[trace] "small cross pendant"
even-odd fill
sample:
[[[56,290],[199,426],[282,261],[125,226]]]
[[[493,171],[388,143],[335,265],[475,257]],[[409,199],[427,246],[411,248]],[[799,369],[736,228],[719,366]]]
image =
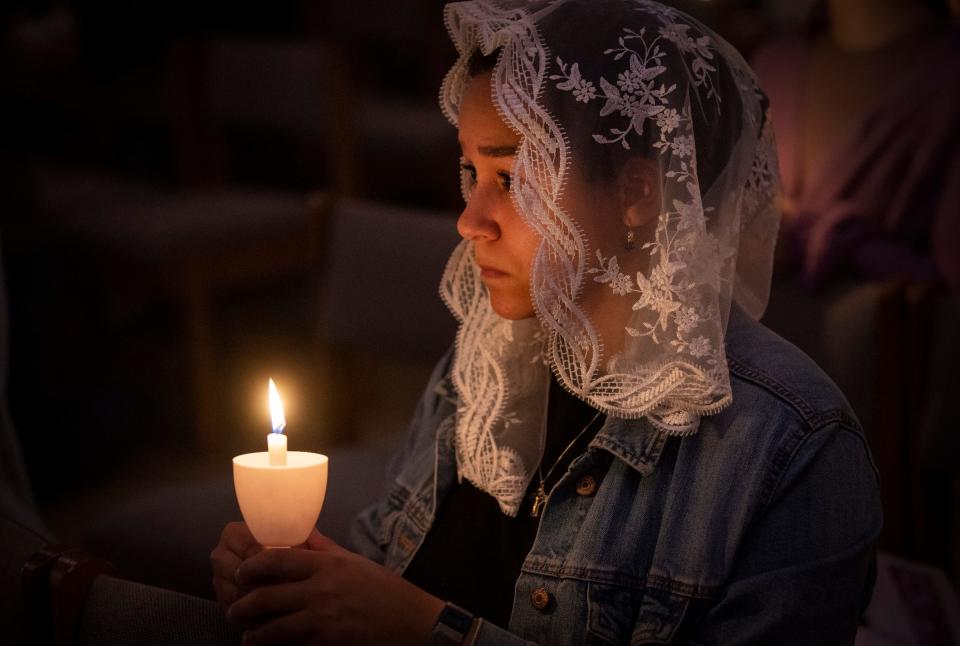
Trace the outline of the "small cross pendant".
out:
[[[546,501],[546,494],[543,483],[542,481],[538,487],[534,499],[530,514],[533,517],[538,517],[540,513],[541,508]]]

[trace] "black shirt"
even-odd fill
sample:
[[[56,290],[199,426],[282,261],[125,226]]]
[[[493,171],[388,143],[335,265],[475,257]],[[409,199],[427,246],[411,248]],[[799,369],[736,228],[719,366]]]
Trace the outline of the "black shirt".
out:
[[[540,519],[530,514],[533,498],[540,482],[540,474],[535,474],[516,519],[503,514],[496,500],[466,480],[456,484],[440,503],[434,522],[423,543],[404,572],[405,578],[437,597],[451,602],[501,627],[507,628],[513,603],[514,589],[523,562],[535,539]],[[570,462],[581,454],[603,423],[603,415],[597,417],[597,411],[575,397],[551,380],[548,405],[547,433],[541,465],[543,476],[547,476],[545,487],[548,492],[565,473]],[[589,425],[585,433],[577,437]]]

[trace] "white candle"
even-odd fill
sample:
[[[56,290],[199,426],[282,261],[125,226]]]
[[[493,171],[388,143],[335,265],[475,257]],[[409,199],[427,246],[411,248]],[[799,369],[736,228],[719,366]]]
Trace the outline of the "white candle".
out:
[[[266,547],[288,547],[304,543],[315,526],[324,501],[327,483],[328,457],[315,453],[291,451],[285,468],[270,466],[267,453],[262,451],[233,457],[233,470],[235,490],[242,515],[257,542]]]
[[[283,433],[277,432],[268,434],[267,439],[270,466],[287,466],[287,438]]]
[[[285,419],[281,398],[271,377],[268,384],[268,394],[273,432],[268,435],[267,440],[270,466],[287,466],[287,439],[283,432],[285,425]]]
[[[281,400],[272,379],[269,383],[269,395],[273,432],[267,436],[268,450],[233,457],[233,473],[235,490],[241,513],[255,539],[264,547],[288,547],[304,543],[315,526],[325,498],[328,469],[328,458],[321,454],[299,451],[287,451],[287,440],[284,434],[285,422]]]

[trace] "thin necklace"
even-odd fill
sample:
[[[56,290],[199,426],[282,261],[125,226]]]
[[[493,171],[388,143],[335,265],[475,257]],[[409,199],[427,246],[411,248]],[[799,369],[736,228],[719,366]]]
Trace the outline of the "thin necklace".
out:
[[[542,507],[547,499],[547,494],[545,488],[545,482],[566,454],[600,416],[602,412],[598,411],[595,415],[567,446],[564,449],[548,471],[545,477],[542,471],[542,465],[538,464],[538,475],[540,479],[539,484],[533,502],[530,514],[533,517],[538,517]]]

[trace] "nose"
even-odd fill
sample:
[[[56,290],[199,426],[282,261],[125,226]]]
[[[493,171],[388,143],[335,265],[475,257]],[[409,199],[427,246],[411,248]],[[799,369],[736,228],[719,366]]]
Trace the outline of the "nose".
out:
[[[495,240],[500,237],[500,228],[493,216],[490,201],[484,198],[484,192],[479,187],[475,187],[457,221],[457,231],[465,240]]]

